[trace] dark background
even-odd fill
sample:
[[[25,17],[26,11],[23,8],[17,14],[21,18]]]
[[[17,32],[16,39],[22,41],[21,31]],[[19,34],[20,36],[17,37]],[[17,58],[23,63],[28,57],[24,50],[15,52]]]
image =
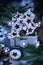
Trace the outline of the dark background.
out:
[[[35,5],[35,12],[40,14],[41,19],[43,15],[43,0],[33,0],[33,1]],[[0,10],[1,12],[1,8],[4,7],[5,7],[13,1],[20,2],[23,0],[0,0]]]

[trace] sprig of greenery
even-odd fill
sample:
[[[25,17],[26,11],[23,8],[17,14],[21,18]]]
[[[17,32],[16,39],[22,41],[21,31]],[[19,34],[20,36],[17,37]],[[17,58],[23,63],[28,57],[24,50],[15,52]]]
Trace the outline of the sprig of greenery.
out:
[[[43,64],[42,60],[43,61],[42,57],[43,59],[43,47],[39,46],[41,47],[37,48],[36,47],[32,45],[29,45],[26,47],[25,48],[26,53],[28,53],[28,56],[24,56],[20,59],[25,60],[27,60],[27,63],[30,63],[32,65],[43,65],[42,62]],[[41,59],[41,60],[40,61],[40,59]]]

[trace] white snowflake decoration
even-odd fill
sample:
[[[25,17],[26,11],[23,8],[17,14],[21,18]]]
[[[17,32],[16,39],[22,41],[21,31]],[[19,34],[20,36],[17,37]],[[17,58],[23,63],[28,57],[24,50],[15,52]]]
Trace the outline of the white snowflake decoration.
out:
[[[21,53],[20,50],[15,49],[10,52],[10,57],[15,60],[19,59],[21,57]]]
[[[35,15],[32,11],[31,13],[31,9],[30,9],[23,14],[20,14],[18,11],[17,14],[13,17],[12,18],[12,22],[10,22],[14,24],[11,24],[13,31],[16,30],[17,35],[19,36],[19,32],[22,30],[25,30],[26,31],[26,35],[32,34],[37,27],[40,27],[40,23],[41,25],[40,21],[39,23],[34,23],[33,21],[35,17]],[[33,23],[33,27],[32,25]],[[24,24],[25,24],[25,25],[24,26]]]

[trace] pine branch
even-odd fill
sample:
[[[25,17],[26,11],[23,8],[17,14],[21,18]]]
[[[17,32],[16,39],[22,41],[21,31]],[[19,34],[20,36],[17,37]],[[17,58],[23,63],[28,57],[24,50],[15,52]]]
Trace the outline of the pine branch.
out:
[[[43,65],[42,62],[43,64],[42,60],[43,62],[43,47],[36,48],[36,47],[32,45],[28,45],[25,49],[25,50],[28,54],[28,56],[24,56],[20,59],[22,60],[26,60],[28,64],[29,63],[31,65]]]

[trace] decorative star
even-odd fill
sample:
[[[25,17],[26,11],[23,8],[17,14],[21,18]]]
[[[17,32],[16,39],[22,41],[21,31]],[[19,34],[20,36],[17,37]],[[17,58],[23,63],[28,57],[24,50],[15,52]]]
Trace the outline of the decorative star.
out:
[[[15,36],[17,34],[13,32],[12,35]]]
[[[31,27],[30,29],[28,29],[29,32],[33,32],[32,31]]]
[[[27,19],[27,20],[28,25],[31,21],[31,19]]]
[[[28,17],[31,17],[29,16],[31,15],[27,14]]]
[[[15,27],[16,27],[17,30],[19,27],[19,25],[17,23]]]
[[[13,53],[14,56],[17,56],[17,53]]]
[[[24,22],[22,21],[24,20],[20,20],[20,23]]]
[[[21,16],[18,14],[17,17],[18,18]]]
[[[23,18],[26,18],[26,15],[24,15]]]

